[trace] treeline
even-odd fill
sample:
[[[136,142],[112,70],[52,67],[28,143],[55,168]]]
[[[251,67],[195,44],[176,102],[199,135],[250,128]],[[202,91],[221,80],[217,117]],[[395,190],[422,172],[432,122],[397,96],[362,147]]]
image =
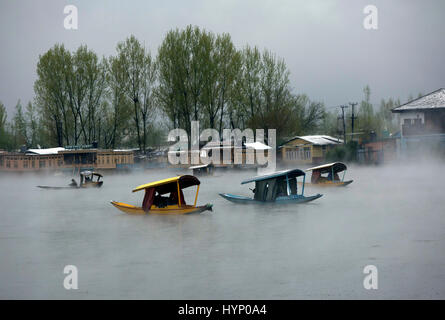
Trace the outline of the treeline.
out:
[[[16,108],[16,115],[8,125],[5,121],[1,128],[7,133],[1,136],[6,140],[0,147],[12,148],[21,145],[29,147],[42,146],[60,146],[97,143],[104,148],[113,148],[121,146],[136,146],[144,151],[155,142],[162,143],[162,136],[167,129],[180,127],[190,132],[190,121],[199,120],[202,127],[214,128],[220,131],[224,128],[275,128],[280,137],[312,131],[320,124],[324,114],[323,104],[310,101],[307,96],[292,93],[289,79],[289,71],[284,61],[268,50],[261,51],[256,47],[247,46],[237,50],[228,34],[215,34],[191,25],[182,30],[172,30],[167,33],[155,56],[151,54],[133,35],[117,44],[115,56],[101,58],[85,45],[70,53],[62,44],[57,44],[40,57],[37,66],[37,79],[34,86],[35,96],[34,101],[28,104],[25,113],[19,102]]]
[[[101,148],[137,147],[142,150],[164,143],[166,130],[173,128],[183,128],[190,134],[191,121],[199,120],[202,128],[213,128],[221,132],[225,128],[250,128],[277,129],[278,144],[291,136],[309,134],[327,134],[342,136],[336,113],[326,109],[322,103],[311,101],[306,95],[294,93],[290,85],[289,70],[283,60],[270,51],[248,46],[238,49],[234,45],[229,34],[215,34],[196,27],[189,27],[168,31],[155,56],[133,36],[117,44],[115,55],[108,57],[101,57],[84,45],[71,53],[63,44],[57,44],[39,57],[37,68],[37,79],[34,85],[35,99],[23,108],[19,100],[13,118],[8,123],[4,106],[0,104],[0,148],[13,149],[20,146],[35,147],[61,146],[98,143]],[[394,129],[394,122],[390,109],[399,103],[393,100],[383,101],[379,111],[375,112],[369,101],[370,91],[368,86],[358,112],[356,131],[368,132]]]

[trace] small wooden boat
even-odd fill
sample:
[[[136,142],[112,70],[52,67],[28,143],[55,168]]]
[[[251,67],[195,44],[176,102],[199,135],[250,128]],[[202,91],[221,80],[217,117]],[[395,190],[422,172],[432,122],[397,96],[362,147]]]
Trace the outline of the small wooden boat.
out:
[[[172,215],[183,214],[200,213],[208,210],[212,212],[212,204],[207,204],[203,206],[196,206],[199,190],[200,182],[198,178],[190,175],[182,175],[146,184],[139,186],[131,191],[134,192],[145,190],[145,195],[141,207],[115,201],[111,201],[111,204],[123,212],[131,214],[159,214]],[[187,205],[182,190],[192,186],[197,186],[197,189],[193,205]],[[168,194],[170,196],[163,196]]]
[[[56,190],[76,189],[85,188],[99,188],[103,185],[103,181],[100,180],[103,176],[99,173],[92,171],[84,171],[80,173],[80,184],[79,186],[75,180],[76,179],[71,179],[71,183],[67,186],[60,187],[54,186],[49,186],[41,185],[37,186],[38,188]]]
[[[331,186],[340,187],[345,186],[351,184],[354,180],[349,180],[345,181],[344,179],[347,168],[346,165],[340,162],[336,162],[332,163],[326,164],[307,169],[306,171],[312,171],[311,180],[310,186],[311,185],[325,187],[333,187]],[[340,179],[338,174],[343,172],[342,178]]]
[[[319,198],[323,195],[319,194],[311,196],[304,196],[304,189],[305,173],[299,169],[293,169],[276,172],[272,174],[258,176],[244,181],[240,184],[245,184],[254,182],[256,187],[252,190],[254,194],[253,198],[249,197],[224,193],[220,193],[220,196],[234,203],[247,204],[251,203],[270,204],[295,204],[308,202]],[[297,188],[297,178],[303,176],[303,184],[301,193],[299,195]]]
[[[89,188],[94,187],[98,188],[102,186],[104,182],[100,180],[103,176],[100,174],[96,172],[92,171],[84,171],[80,173],[80,187],[83,188]],[[96,178],[96,181],[93,179]]]

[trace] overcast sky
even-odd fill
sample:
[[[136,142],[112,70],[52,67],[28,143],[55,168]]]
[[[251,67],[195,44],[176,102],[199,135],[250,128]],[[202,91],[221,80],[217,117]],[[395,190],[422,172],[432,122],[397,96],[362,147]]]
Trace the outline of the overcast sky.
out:
[[[192,24],[216,33],[229,32],[238,49],[247,44],[269,49],[285,60],[291,72],[291,84],[295,93],[307,93],[311,99],[324,102],[327,107],[335,106],[352,101],[360,101],[363,96],[362,88],[367,84],[371,86],[371,100],[377,104],[381,98],[400,97],[403,102],[410,94],[427,93],[445,86],[445,18],[445,0],[432,1],[344,0],[299,1],[295,0],[207,0],[159,1],[135,0],[131,1],[103,0],[0,0],[0,100],[6,105],[10,119],[17,100],[21,99],[23,105],[34,98],[33,86],[38,57],[58,42],[73,50],[84,43],[99,54],[107,56],[114,54],[116,43],[133,34],[154,53],[168,30]],[[378,30],[366,30],[363,26],[364,15],[363,10],[367,4],[374,4],[378,10]],[[64,6],[72,4],[78,8],[78,30],[65,30],[63,23],[65,17]]]

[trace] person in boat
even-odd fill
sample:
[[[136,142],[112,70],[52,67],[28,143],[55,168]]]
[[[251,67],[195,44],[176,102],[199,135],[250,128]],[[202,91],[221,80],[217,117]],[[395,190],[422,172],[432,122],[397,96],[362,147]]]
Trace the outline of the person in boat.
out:
[[[179,203],[178,194],[177,190],[172,190],[168,199],[168,204],[171,205],[178,205]],[[185,205],[186,204],[185,202],[184,195],[181,189],[180,191],[181,201],[181,205]]]
[[[159,208],[163,208],[167,206],[168,204],[168,198],[166,197],[161,196],[157,191],[156,194],[154,198],[153,205],[154,205]]]
[[[71,181],[72,182],[68,185],[72,187],[77,187],[77,181],[76,183],[75,179],[72,178]]]
[[[337,173],[334,173],[334,177],[333,175],[332,177],[332,172],[329,172],[328,176],[328,180],[336,181],[340,181],[340,179]],[[333,177],[333,179],[331,178]]]
[[[318,183],[321,176],[321,175],[320,171],[313,171],[312,174],[311,179],[311,183],[315,184]]]

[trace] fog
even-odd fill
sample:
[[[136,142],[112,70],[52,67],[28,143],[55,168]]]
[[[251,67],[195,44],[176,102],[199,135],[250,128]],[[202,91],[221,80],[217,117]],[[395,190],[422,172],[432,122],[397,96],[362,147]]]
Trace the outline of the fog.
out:
[[[165,170],[137,171],[127,174],[104,173],[104,186],[100,189],[70,190],[41,190],[36,185],[66,185],[72,176],[48,174],[0,174],[0,181],[0,298],[61,299],[297,299],[418,299],[445,299],[445,226],[443,186],[445,179],[442,162],[409,163],[370,167],[349,166],[346,177],[355,181],[345,188],[305,188],[305,194],[324,193],[323,197],[311,203],[281,207],[256,205],[244,206],[233,204],[218,196],[219,192],[249,195],[248,185],[239,185],[243,179],[255,175],[253,171],[216,172],[214,177],[202,177],[198,204],[213,203],[213,212],[186,216],[128,215],[117,210],[108,201],[115,200],[137,205],[141,203],[143,194],[130,192],[137,185],[176,175],[181,170]],[[79,290],[65,290],[63,286],[65,264],[78,267]],[[365,265],[375,265],[378,269],[378,290],[364,290]],[[193,202],[193,189],[185,194]]]

